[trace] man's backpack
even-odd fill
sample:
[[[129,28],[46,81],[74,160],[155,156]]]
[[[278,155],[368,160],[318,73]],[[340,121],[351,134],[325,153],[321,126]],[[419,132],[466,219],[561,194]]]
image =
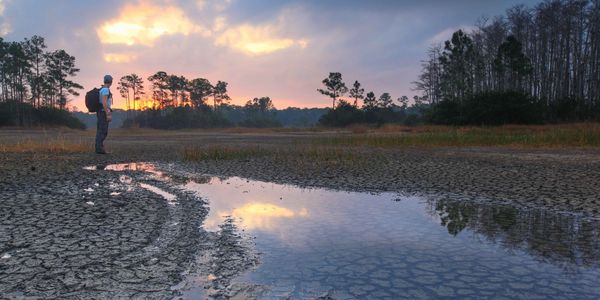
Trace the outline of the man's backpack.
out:
[[[99,89],[97,88],[93,88],[93,89],[87,92],[85,96],[85,103],[87,108],[89,112],[97,112],[99,111],[101,107],[100,102]]]

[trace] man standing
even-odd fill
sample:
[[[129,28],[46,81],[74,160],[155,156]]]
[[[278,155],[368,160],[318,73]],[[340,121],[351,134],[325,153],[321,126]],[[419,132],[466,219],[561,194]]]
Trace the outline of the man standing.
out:
[[[110,87],[112,84],[113,78],[109,75],[104,75],[104,83],[102,87],[99,92],[100,107],[97,112],[97,130],[96,139],[95,150],[97,154],[107,154],[104,148],[104,144],[103,143],[108,133],[108,124],[112,119],[112,112],[111,108],[112,102],[112,94],[110,91]]]

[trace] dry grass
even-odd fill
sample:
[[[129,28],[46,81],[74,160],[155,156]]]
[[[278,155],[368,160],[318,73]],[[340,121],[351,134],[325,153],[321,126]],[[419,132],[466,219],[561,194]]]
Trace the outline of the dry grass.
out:
[[[213,145],[215,146],[201,147],[185,147],[183,150],[183,156],[185,160],[197,161],[212,160],[242,160],[270,155],[270,151],[260,147],[255,146],[243,147],[236,147],[220,145]]]
[[[311,141],[313,145],[395,147],[400,146],[420,146],[431,147],[442,146],[446,147],[458,146],[506,146],[529,147],[600,147],[600,123],[579,123],[579,124],[532,126],[520,126],[512,125],[496,127],[455,127],[433,126],[412,127],[396,126],[391,125],[376,129],[370,129],[367,133],[363,133],[325,138],[316,138]]]
[[[0,144],[0,153],[45,153],[60,154],[77,153],[92,152],[92,145],[89,143],[67,141],[64,139],[57,140],[44,142],[38,142],[30,140],[22,141],[12,144]]]
[[[280,133],[284,133],[305,132],[321,132],[329,130],[325,128],[316,127],[298,128],[255,128],[235,127],[230,128],[220,129],[209,129],[208,132],[218,132],[240,134],[259,134]]]
[[[334,164],[343,163],[361,164],[367,161],[364,159],[366,154],[362,151],[357,151],[345,147],[310,145],[301,145],[299,144],[295,145],[264,147],[256,146],[230,146],[220,145],[204,147],[195,146],[183,148],[183,160],[196,161],[242,160],[244,160],[267,157],[275,161],[284,162],[294,161],[301,162],[313,162]],[[372,157],[378,155],[376,152],[367,154]]]

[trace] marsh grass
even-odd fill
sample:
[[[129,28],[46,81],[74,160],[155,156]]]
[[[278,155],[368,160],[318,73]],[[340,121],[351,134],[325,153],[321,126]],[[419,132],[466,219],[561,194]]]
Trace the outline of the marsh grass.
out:
[[[85,143],[81,141],[75,142],[61,138],[59,139],[42,142],[30,140],[19,141],[19,142],[12,144],[0,144],[0,153],[50,153],[55,154],[78,153],[91,152],[92,150],[90,143]]]
[[[247,160],[259,158],[267,158],[277,162],[297,162],[302,165],[319,163],[334,164],[344,164],[348,163],[361,165],[367,161],[364,156],[368,155],[362,151],[340,147],[321,146],[294,144],[296,145],[266,147],[256,146],[230,146],[220,145],[204,147],[193,146],[183,148],[183,159],[190,161],[211,161],[234,160]],[[379,154],[369,153],[371,157]]]
[[[269,150],[256,146],[240,147],[220,145],[213,145],[215,146],[201,147],[185,147],[183,151],[183,159],[193,161],[218,160],[243,160],[266,156],[270,154]]]
[[[533,126],[470,127],[454,127],[432,126],[417,127],[387,126],[380,129],[374,129],[366,133],[362,133],[323,138],[314,138],[309,142],[314,145],[346,146],[400,147],[405,146],[444,147],[487,146],[545,147],[600,147],[600,124],[594,123],[582,123],[580,124]]]

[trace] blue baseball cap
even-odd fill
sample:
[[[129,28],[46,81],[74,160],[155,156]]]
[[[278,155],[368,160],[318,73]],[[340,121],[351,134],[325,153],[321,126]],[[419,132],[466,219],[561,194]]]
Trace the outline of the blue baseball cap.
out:
[[[111,75],[105,75],[104,78],[104,83],[112,83],[113,79]]]

